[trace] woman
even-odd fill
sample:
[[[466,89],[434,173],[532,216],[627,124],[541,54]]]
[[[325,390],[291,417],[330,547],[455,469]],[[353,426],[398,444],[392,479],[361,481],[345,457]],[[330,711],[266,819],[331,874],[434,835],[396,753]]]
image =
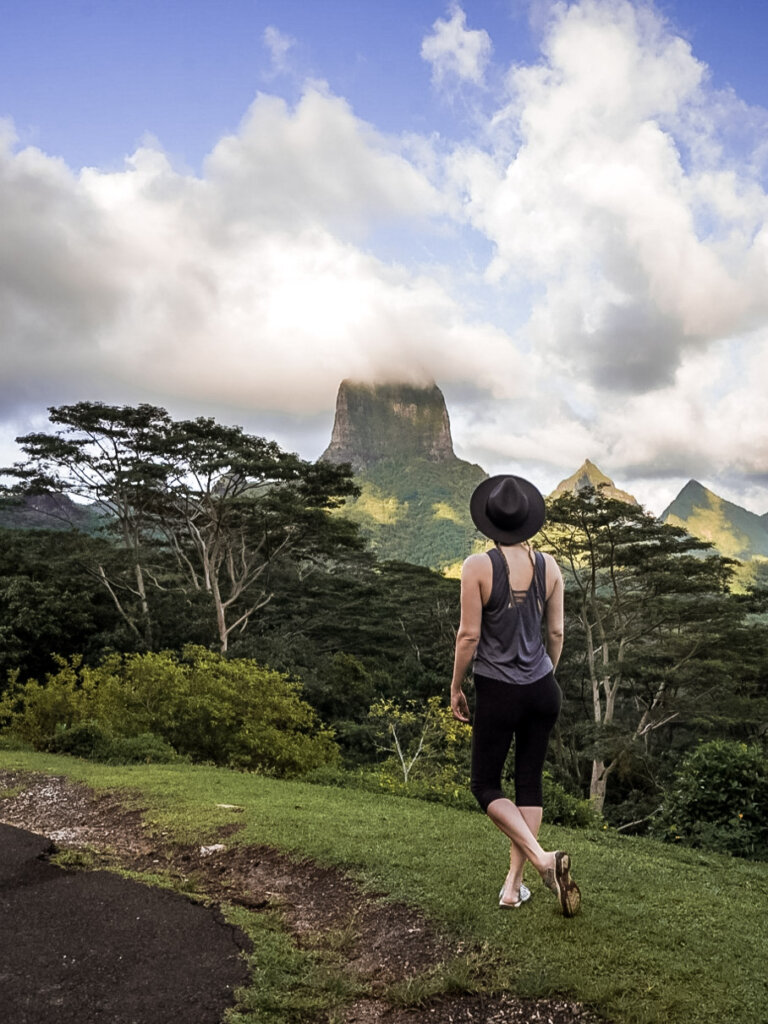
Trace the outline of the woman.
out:
[[[570,857],[566,852],[545,852],[536,840],[542,818],[542,774],[549,736],[559,714],[562,693],[553,675],[563,646],[563,579],[553,557],[533,550],[527,542],[542,527],[545,516],[544,498],[529,481],[512,475],[497,475],[482,482],[472,494],[470,509],[474,524],[497,545],[487,553],[470,556],[463,565],[461,581],[461,621],[457,637],[450,703],[455,718],[469,723],[469,712],[462,684],[473,660],[476,701],[472,740],[471,790],[494,824],[511,839],[510,868],[499,896],[500,907],[518,908],[531,894],[522,883],[524,863],[529,859],[546,885],[558,896],[563,915],[571,918],[580,908],[580,891],[570,876]],[[514,736],[515,742],[515,803],[504,797],[501,787],[502,770]],[[542,619],[546,624],[546,646],[542,639]]]

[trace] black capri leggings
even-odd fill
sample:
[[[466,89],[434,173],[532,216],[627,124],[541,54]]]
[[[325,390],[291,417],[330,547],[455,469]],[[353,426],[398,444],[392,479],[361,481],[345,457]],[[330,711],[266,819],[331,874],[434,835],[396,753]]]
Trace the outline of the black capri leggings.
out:
[[[518,806],[541,807],[543,802],[542,789],[542,773],[550,734],[558,718],[563,694],[551,671],[544,677],[531,684],[512,684],[475,674],[476,706],[472,729],[471,772],[471,791],[485,812],[492,801],[503,797],[501,778],[504,765],[513,737],[515,741],[515,801]]]

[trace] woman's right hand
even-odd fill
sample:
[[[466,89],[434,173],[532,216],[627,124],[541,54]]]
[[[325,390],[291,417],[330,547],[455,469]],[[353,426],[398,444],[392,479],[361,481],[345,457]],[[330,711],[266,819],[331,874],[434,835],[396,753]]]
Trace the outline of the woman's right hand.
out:
[[[451,708],[454,718],[465,723],[469,723],[470,721],[468,704],[464,693],[462,689],[458,689],[457,691],[451,690]]]

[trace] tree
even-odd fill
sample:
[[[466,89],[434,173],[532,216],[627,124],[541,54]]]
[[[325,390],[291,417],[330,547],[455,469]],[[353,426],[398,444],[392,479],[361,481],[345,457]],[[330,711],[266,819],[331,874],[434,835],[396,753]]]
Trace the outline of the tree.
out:
[[[226,652],[232,632],[245,629],[252,615],[271,599],[267,572],[280,557],[288,554],[303,563],[304,573],[337,548],[358,546],[356,532],[347,521],[327,514],[356,490],[348,467],[306,462],[294,454],[283,452],[276,443],[244,433],[240,427],[221,426],[210,418],[174,423],[157,454],[172,468],[151,512],[176,558],[179,569],[193,589],[206,591],[213,603],[221,652]]]
[[[65,655],[81,652],[89,661],[117,642],[122,630],[114,609],[97,580],[85,570],[84,563],[90,558],[103,559],[106,542],[70,531],[0,529],[0,692],[9,670],[17,670],[22,678],[42,675],[53,668],[53,652]]]
[[[379,749],[391,755],[380,768],[384,778],[393,773],[407,790],[412,774],[418,764],[422,781],[428,781],[435,790],[464,786],[467,772],[470,741],[470,730],[456,720],[442,698],[434,695],[425,702],[410,700],[404,703],[393,700],[380,700],[371,705],[368,717],[378,726],[380,734]]]
[[[542,532],[543,545],[557,557],[565,576],[570,647],[578,651],[577,662],[586,680],[593,728],[593,751],[589,798],[602,811],[609,777],[634,745],[648,744],[652,734],[674,720],[687,693],[703,689],[701,669],[709,659],[719,657],[717,648],[723,628],[733,621],[727,598],[732,562],[708,552],[711,546],[688,535],[684,530],[660,523],[640,507],[612,499],[593,489],[564,495],[549,504],[547,527]]]
[[[136,407],[112,406],[96,402],[82,402],[77,404],[49,408],[50,420],[57,428],[53,433],[36,432],[16,439],[25,455],[25,460],[0,472],[18,478],[17,491],[29,494],[65,494],[89,502],[104,515],[104,529],[117,537],[127,564],[124,570],[109,568],[103,558],[91,563],[92,571],[109,594],[119,614],[131,632],[147,647],[153,646],[153,625],[147,588],[158,580],[150,564],[152,525],[149,506],[156,491],[163,488],[168,467],[156,455],[158,437],[165,436],[172,422],[164,409],[145,404]]]
[[[85,402],[51,409],[51,421],[59,427],[53,434],[36,433],[18,439],[27,458],[5,472],[17,476],[20,491],[69,493],[97,504],[104,513],[105,528],[114,534],[129,565],[129,573],[113,571],[104,559],[91,566],[129,628],[150,649],[156,641],[151,591],[206,596],[212,606],[220,649],[226,652],[232,631],[245,629],[254,613],[270,599],[269,569],[289,552],[308,569],[334,550],[359,544],[354,526],[328,513],[347,496],[356,493],[348,467],[309,463],[281,450],[277,444],[205,418],[174,422],[165,410],[143,404],[136,408]]]

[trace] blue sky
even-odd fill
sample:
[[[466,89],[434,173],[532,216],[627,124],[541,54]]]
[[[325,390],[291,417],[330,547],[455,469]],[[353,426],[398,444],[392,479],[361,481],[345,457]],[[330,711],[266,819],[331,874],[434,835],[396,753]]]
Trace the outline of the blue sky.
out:
[[[164,0],[6,0],[1,5],[3,31],[0,35],[1,116],[13,118],[21,137],[74,166],[118,166],[149,132],[178,160],[196,168],[223,132],[235,129],[257,91],[274,91],[296,101],[306,77],[325,79],[336,94],[347,97],[358,115],[386,132],[454,132],[457,110],[429,87],[429,70],[420,56],[421,41],[449,7],[431,0],[403,0],[386,4],[365,0],[186,0],[183,6]],[[768,27],[768,4],[760,0],[671,0],[656,5],[708,66],[716,88],[732,87],[747,103],[768,105],[768,82],[762,66]],[[463,5],[469,25],[487,30],[493,41],[495,58],[503,65],[536,60],[540,35],[526,0],[467,0]],[[271,25],[293,39],[289,74],[276,74],[263,33]]]
[[[43,422],[46,405],[87,398],[121,402],[155,401],[180,414],[206,413],[273,436],[313,458],[327,442],[340,377],[437,379],[448,399],[457,451],[493,472],[508,468],[531,476],[548,490],[587,456],[658,512],[691,476],[760,513],[768,511],[768,429],[762,399],[768,375],[768,84],[763,71],[768,3],[661,0],[653,7],[628,0],[466,0],[462,3],[270,0],[57,2],[0,3],[0,119],[5,125],[0,172],[0,312],[6,372],[0,392],[1,452],[8,459],[13,435]]]

